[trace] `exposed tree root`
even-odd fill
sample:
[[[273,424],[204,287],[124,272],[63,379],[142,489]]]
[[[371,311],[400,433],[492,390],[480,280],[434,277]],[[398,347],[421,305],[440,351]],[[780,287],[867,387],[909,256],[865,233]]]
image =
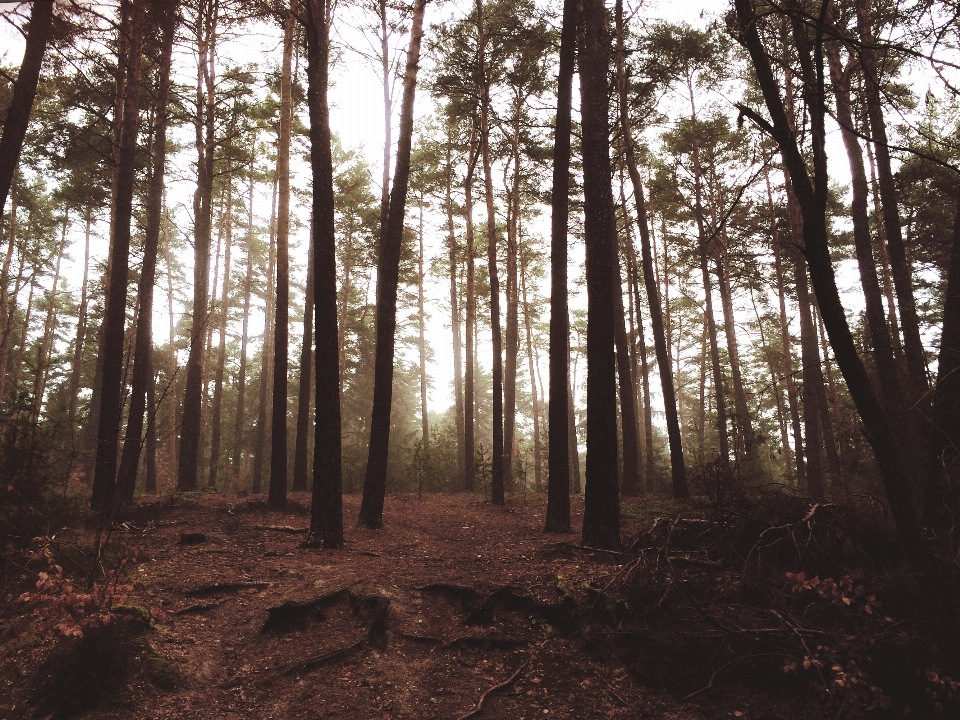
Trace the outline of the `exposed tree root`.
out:
[[[216,608],[225,603],[225,598],[217,601],[202,603],[196,603],[177,610],[172,613],[174,615],[197,614],[203,613]]]
[[[268,608],[268,617],[261,628],[261,632],[276,631],[285,631],[305,617],[311,615],[322,618],[322,611],[327,607],[348,596],[351,585],[315,598],[304,601],[286,601],[279,605]]]
[[[258,525],[253,528],[257,530],[272,531],[291,534],[305,534],[309,532],[309,528],[300,528],[291,526],[271,525]]]
[[[459,718],[459,720],[467,720],[478,715],[482,712],[485,701],[492,693],[509,686],[517,679],[530,662],[529,655],[527,658],[508,679],[501,683],[495,685],[486,690],[480,698],[475,709]]]
[[[368,643],[369,637],[366,635],[354,643],[346,647],[333,650],[323,654],[314,657],[290,667],[281,674],[287,677],[311,671],[320,667],[328,663],[339,659],[361,648]]]

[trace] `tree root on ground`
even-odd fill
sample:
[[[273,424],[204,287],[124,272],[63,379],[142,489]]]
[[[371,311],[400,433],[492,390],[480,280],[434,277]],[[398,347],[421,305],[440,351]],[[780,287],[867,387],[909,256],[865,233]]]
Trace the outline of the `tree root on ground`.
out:
[[[253,588],[265,588],[270,587],[271,583],[264,581],[230,581],[226,582],[217,582],[201,585],[194,588],[183,590],[182,593],[189,596],[200,596],[219,593],[237,592],[244,589]]]
[[[489,688],[483,693],[474,709],[461,717],[457,720],[468,720],[479,715],[483,709],[484,703],[491,694],[497,691],[513,684],[530,662],[530,656],[520,665],[508,679]]]

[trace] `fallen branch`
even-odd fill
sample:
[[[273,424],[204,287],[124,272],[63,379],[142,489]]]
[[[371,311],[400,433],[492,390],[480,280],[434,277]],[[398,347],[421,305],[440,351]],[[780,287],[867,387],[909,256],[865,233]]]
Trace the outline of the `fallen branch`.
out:
[[[249,588],[266,588],[270,586],[271,582],[261,581],[233,581],[231,582],[217,582],[203,585],[190,589],[181,591],[186,595],[191,596],[199,596],[218,593],[235,592]]]
[[[467,720],[470,718],[478,716],[482,711],[486,699],[494,692],[509,686],[515,682],[530,661],[529,655],[527,658],[508,679],[503,682],[493,686],[483,693],[479,700],[475,709],[459,718],[458,720]]]
[[[253,528],[257,530],[272,531],[293,534],[304,534],[309,532],[309,528],[300,528],[291,526],[271,525],[258,525]]]
[[[197,603],[177,610],[172,613],[174,615],[199,614],[218,607],[226,602],[225,598],[220,600],[204,603]]]
[[[327,663],[345,656],[350,653],[361,648],[369,640],[366,635],[351,645],[346,647],[337,649],[311,658],[304,662],[293,666],[284,671],[283,675],[288,677],[303,672],[307,672],[319,668]]]

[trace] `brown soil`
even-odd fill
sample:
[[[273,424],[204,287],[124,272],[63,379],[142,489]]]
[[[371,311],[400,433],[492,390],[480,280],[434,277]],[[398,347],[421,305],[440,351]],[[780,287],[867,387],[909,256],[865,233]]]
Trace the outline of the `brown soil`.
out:
[[[114,538],[139,551],[142,561],[125,571],[136,587],[127,604],[154,609],[154,621],[129,663],[150,663],[162,671],[131,672],[111,695],[79,718],[340,718],[354,720],[381,718],[753,718],[801,717],[795,697],[776,701],[737,689],[703,692],[694,698],[642,688],[604,641],[618,632],[615,624],[590,621],[597,594],[585,586],[604,587],[620,573],[627,556],[577,549],[583,500],[573,499],[574,534],[557,536],[543,534],[543,496],[510,497],[507,508],[494,507],[476,495],[388,497],[383,531],[355,529],[360,497],[345,496],[346,550],[300,549],[308,521],[308,495],[293,495],[288,513],[267,512],[262,501],[203,495],[145,508]],[[43,671],[69,640],[33,632],[24,609],[13,603],[0,631],[0,717],[43,717],[57,713],[44,699]],[[626,512],[623,533],[626,538],[640,531],[640,514]]]

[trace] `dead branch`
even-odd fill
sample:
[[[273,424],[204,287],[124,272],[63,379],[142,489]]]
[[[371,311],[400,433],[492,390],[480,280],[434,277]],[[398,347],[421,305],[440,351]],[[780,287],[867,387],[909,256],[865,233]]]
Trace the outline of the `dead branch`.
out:
[[[258,525],[253,528],[257,530],[272,531],[293,534],[304,534],[309,532],[309,528],[300,528],[291,526],[271,525]]]
[[[482,711],[486,699],[494,692],[509,686],[515,681],[530,662],[529,655],[527,658],[508,679],[503,682],[490,687],[480,698],[475,709],[459,718],[458,720],[467,720],[470,718],[478,716]]]
[[[220,593],[235,592],[249,588],[266,588],[270,586],[271,582],[261,581],[233,581],[231,582],[218,582],[202,585],[191,589],[183,590],[183,594],[190,596],[199,596]]]

